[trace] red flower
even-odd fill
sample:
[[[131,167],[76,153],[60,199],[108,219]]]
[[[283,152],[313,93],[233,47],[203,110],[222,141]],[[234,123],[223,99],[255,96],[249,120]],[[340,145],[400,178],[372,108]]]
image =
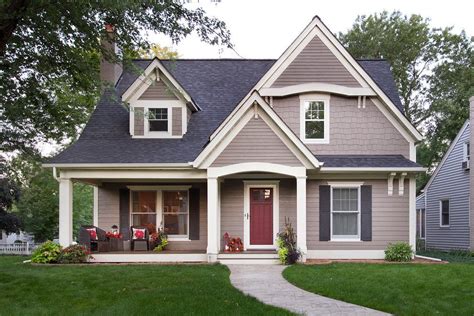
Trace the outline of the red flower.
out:
[[[88,229],[89,234],[91,239],[92,239],[96,240],[97,238],[97,233],[95,229]]]
[[[143,239],[145,234],[143,230],[135,230],[134,234],[136,239]]]

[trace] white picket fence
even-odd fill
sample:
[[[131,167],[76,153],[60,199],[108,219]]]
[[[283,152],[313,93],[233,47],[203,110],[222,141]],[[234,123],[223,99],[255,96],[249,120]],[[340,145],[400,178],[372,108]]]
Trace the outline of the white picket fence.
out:
[[[4,244],[0,244],[0,256],[1,254],[22,255],[30,255],[32,252],[39,244],[30,243],[26,242],[28,243],[20,243]]]

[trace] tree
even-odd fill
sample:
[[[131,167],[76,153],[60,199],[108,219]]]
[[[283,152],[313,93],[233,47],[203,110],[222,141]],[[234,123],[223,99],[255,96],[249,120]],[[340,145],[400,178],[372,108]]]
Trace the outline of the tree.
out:
[[[396,83],[399,90],[405,114],[412,124],[424,133],[427,139],[417,149],[418,162],[432,170],[441,159],[445,151],[468,116],[468,99],[474,93],[473,52],[472,40],[468,38],[464,32],[453,34],[451,26],[443,29],[430,27],[430,21],[418,15],[405,16],[397,11],[392,13],[384,12],[367,16],[359,16],[350,30],[344,34],[340,33],[339,38],[355,58],[385,58],[390,62]],[[428,176],[420,176],[419,189],[426,183]]]
[[[156,57],[160,59],[177,59],[179,56],[178,52],[169,47],[158,45],[160,44],[154,43],[156,44],[151,44],[149,48],[147,49],[142,49],[138,51],[138,54],[140,58],[151,59]]]
[[[18,200],[20,191],[17,185],[7,177],[6,172],[6,167],[5,160],[0,156],[0,235],[3,230],[6,234],[17,233],[20,231],[22,225],[20,220],[15,214],[11,213],[11,209],[14,202]]]
[[[35,236],[35,241],[40,241],[51,240],[58,237],[59,213],[59,187],[58,182],[52,177],[52,170],[48,169],[38,169],[36,175],[31,178],[28,186],[24,189],[21,199],[17,205],[19,216],[23,222],[25,231]],[[73,232],[75,237],[81,225],[92,224],[93,203],[92,192],[92,187],[84,184],[74,183],[73,192]]]
[[[204,42],[214,45],[225,45],[230,47],[230,35],[225,24],[217,19],[208,17],[202,9],[191,10],[183,6],[180,1],[167,0],[157,1],[64,1],[59,4],[53,1],[5,0],[0,2],[0,12],[2,16],[0,23],[0,113],[1,130],[0,139],[3,151],[31,151],[40,141],[62,141],[74,138],[89,116],[97,99],[100,89],[98,69],[100,55],[113,63],[121,60],[103,49],[97,39],[106,37],[105,24],[112,24],[116,32],[115,40],[123,52],[149,48],[149,44],[144,36],[145,31],[159,32],[170,36],[174,42],[178,42],[192,32],[196,32]]]

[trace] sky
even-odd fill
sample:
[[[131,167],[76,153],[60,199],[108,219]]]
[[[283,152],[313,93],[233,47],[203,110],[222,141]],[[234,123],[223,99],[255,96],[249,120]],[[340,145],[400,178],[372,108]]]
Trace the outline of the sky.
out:
[[[190,0],[193,2],[185,6],[191,9],[201,7],[211,16],[217,17],[226,23],[231,33],[236,52],[227,49],[202,43],[197,35],[192,35],[175,45],[163,35],[149,34],[150,40],[163,46],[169,46],[177,50],[181,58],[278,58],[311,20],[317,14],[333,33],[344,32],[350,28],[358,15],[367,15],[377,12],[398,10],[407,15],[418,14],[431,19],[431,25],[435,27],[453,26],[456,33],[464,29],[469,36],[474,36],[474,1],[464,0],[453,0],[447,1],[431,0],[343,0],[294,0],[290,1],[276,0],[222,0],[217,5],[208,0]]]

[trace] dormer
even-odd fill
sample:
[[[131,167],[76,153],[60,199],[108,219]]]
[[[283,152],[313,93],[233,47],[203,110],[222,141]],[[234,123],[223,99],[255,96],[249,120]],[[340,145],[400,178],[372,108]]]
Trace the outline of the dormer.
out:
[[[198,107],[189,95],[173,77],[170,73],[156,57],[144,71],[142,75],[138,77],[122,95],[122,101],[128,104],[130,109],[130,127],[129,132],[133,138],[182,138],[187,131],[187,126],[192,113],[199,111]]]

